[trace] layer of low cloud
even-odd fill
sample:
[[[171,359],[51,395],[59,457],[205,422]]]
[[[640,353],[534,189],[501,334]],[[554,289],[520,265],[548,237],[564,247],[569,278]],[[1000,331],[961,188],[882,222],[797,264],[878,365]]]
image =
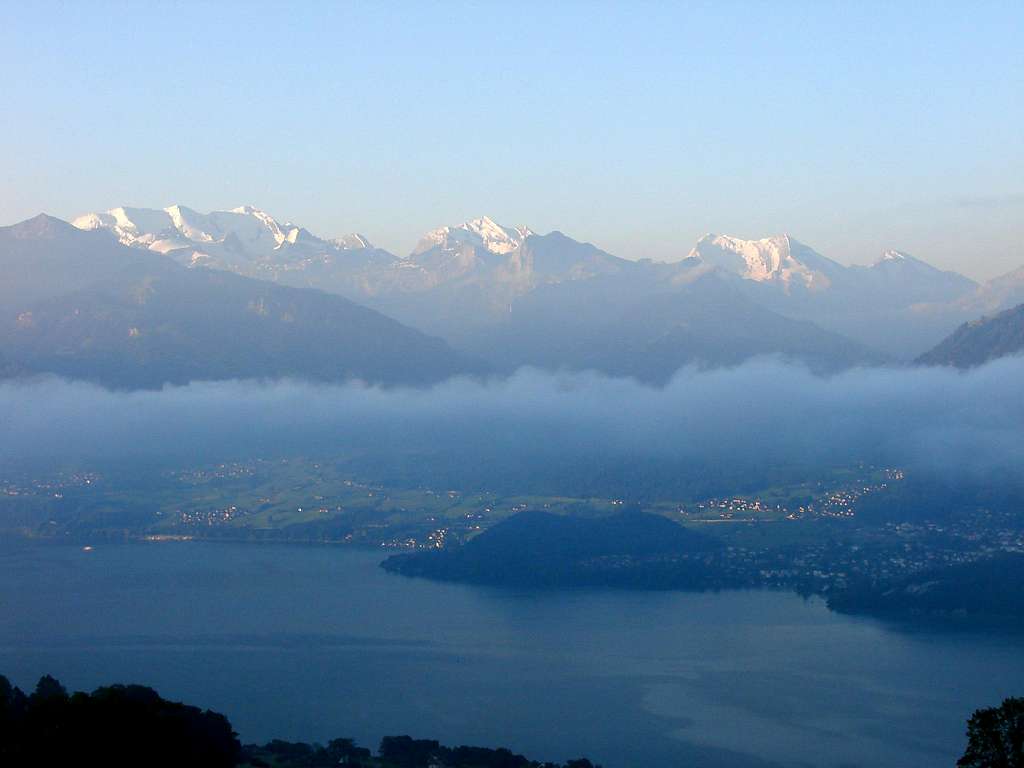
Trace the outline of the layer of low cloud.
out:
[[[829,465],[865,461],[879,465],[917,467],[971,475],[1024,470],[1024,358],[1002,360],[968,372],[924,368],[855,370],[823,379],[801,367],[766,359],[719,371],[682,370],[661,389],[592,374],[554,374],[525,370],[505,380],[486,382],[456,379],[426,390],[383,389],[354,386],[320,386],[291,381],[201,383],[155,391],[125,393],[54,379],[0,384],[0,459],[108,459],[145,457],[203,461],[252,455],[357,453],[374,456],[379,466],[426,456],[440,470],[458,476],[459,466],[473,465],[469,474],[525,474],[532,465],[552,476],[590,466],[597,473],[629,467],[685,468],[724,466],[761,472],[775,467]]]

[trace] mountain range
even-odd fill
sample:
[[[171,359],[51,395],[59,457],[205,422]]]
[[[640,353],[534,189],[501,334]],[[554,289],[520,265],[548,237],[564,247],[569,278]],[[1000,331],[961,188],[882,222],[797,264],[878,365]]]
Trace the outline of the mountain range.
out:
[[[17,373],[52,373],[116,387],[156,387],[198,380],[295,377],[321,381],[361,380],[385,384],[425,384],[463,373],[482,373],[486,367],[451,349],[444,341],[425,335],[344,298],[315,290],[297,289],[208,268],[189,269],[158,253],[140,252],[121,243],[104,231],[84,231],[49,216],[42,215],[17,225],[0,229],[0,266],[6,278],[0,290],[0,358]]]
[[[0,230],[0,257],[10,278],[0,289],[0,304],[10,319],[0,333],[0,371],[47,370],[132,386],[206,378],[297,375],[322,380],[357,378],[386,383],[425,383],[456,373],[507,372],[526,365],[550,369],[590,369],[662,383],[683,365],[724,366],[766,353],[799,360],[820,371],[928,358],[925,353],[963,322],[1005,308],[1024,294],[1024,268],[982,285],[898,251],[888,251],[869,266],[844,266],[787,235],[751,240],[708,234],[674,262],[623,259],[556,231],[542,235],[524,226],[504,226],[487,217],[430,230],[404,258],[375,247],[364,234],[325,238],[250,206],[204,214],[177,204],[164,209],[118,208],[75,218],[73,227],[47,216]]]

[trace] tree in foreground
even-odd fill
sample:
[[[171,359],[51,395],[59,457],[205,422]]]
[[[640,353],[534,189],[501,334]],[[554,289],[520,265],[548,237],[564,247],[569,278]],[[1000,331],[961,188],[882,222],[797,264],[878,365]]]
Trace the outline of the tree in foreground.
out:
[[[116,685],[99,688],[93,692],[69,694],[59,682],[50,676],[43,676],[32,695],[27,696],[0,675],[0,766],[68,765],[85,762],[114,767],[143,765],[153,768],[189,766],[208,766],[212,768],[233,768],[238,762],[241,746],[227,719],[220,714],[164,699],[151,689],[135,685]]]
[[[69,693],[54,677],[44,676],[28,696],[0,674],[0,768],[14,768],[82,764],[118,768],[271,768],[432,768],[598,768],[585,759],[571,760],[564,764],[535,762],[506,749],[463,746],[449,748],[436,741],[400,736],[384,737],[377,758],[348,738],[333,739],[326,745],[287,742],[275,739],[263,745],[249,745],[243,750],[227,718],[217,713],[161,698],[155,690],[137,685],[115,685],[98,688],[91,693]]]
[[[968,743],[965,753],[957,763],[958,768],[1024,768],[1024,698],[1006,698],[1000,706],[976,710],[969,720],[967,731]]]

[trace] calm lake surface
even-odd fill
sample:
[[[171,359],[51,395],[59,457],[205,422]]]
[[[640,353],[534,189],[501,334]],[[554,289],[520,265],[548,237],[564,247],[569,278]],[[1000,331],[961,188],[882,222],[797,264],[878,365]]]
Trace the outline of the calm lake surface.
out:
[[[222,711],[246,741],[280,738],[310,741],[348,735],[373,748],[382,735],[406,733],[450,743],[509,747],[536,759],[562,760],[584,754],[611,768],[666,766],[862,766],[902,768],[952,766],[964,747],[964,723],[972,710],[1024,692],[1024,640],[1020,636],[900,630],[876,621],[832,615],[821,602],[778,592],[731,592],[716,594],[608,592],[531,593],[432,583],[387,574],[377,567],[382,553],[338,548],[191,543],[99,545],[91,553],[71,546],[5,545],[0,549],[0,671],[24,689],[49,672],[75,691],[117,681],[147,683],[166,696]]]

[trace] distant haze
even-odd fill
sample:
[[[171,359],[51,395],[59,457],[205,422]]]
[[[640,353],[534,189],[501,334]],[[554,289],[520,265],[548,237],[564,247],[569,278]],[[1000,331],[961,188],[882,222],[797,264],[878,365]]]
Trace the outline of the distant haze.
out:
[[[538,464],[554,475],[584,466],[614,468],[668,462],[682,470],[716,462],[742,474],[780,471],[790,466],[827,467],[859,461],[937,471],[949,478],[988,477],[995,473],[1024,471],[1024,400],[1018,396],[1024,371],[1023,358],[1007,358],[964,373],[949,368],[863,369],[824,378],[768,358],[717,371],[683,370],[663,389],[591,374],[549,374],[525,369],[508,379],[484,383],[459,378],[420,390],[246,382],[201,383],[158,391],[120,393],[54,379],[0,385],[0,458],[101,459],[160,457],[195,462],[253,455],[375,453],[392,463],[429,455],[440,476],[498,484]]]
[[[948,4],[652,4],[638,11],[630,4],[308,4],[280,14],[274,6],[235,3],[134,5],[20,3],[7,8],[0,36],[6,119],[0,121],[0,224],[10,224],[44,211],[65,218],[122,205],[160,207],[180,202],[208,211],[252,203],[328,236],[357,231],[398,255],[410,252],[422,232],[482,215],[544,233],[557,229],[627,258],[678,259],[706,231],[752,238],[787,232],[844,263],[868,263],[889,247],[983,280],[1024,263],[1024,121],[1022,35],[1024,12],[1019,3]]]

